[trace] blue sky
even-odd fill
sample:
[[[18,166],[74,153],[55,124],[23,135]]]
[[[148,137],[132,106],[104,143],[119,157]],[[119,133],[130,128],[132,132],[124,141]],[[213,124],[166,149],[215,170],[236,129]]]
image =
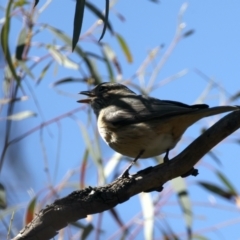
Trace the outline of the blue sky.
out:
[[[180,41],[164,65],[157,78],[156,83],[183,70],[187,72],[184,76],[150,92],[152,96],[163,99],[175,100],[191,104],[196,102],[199,97],[209,84],[211,78],[219,86],[212,89],[203,101],[211,106],[222,104],[239,104],[239,102],[227,103],[228,98],[240,90],[240,16],[239,12],[240,2],[236,0],[228,1],[188,1],[188,6],[183,16],[183,21],[186,25],[184,32],[193,29],[194,34]],[[176,32],[177,18],[180,9],[184,2],[180,0],[170,1],[162,1],[156,4],[146,0],[136,1],[126,1],[122,0],[117,2],[114,9],[125,17],[125,22],[120,21],[111,10],[109,18],[115,31],[122,35],[130,48],[133,58],[133,63],[128,63],[115,38],[108,33],[102,41],[108,43],[115,51],[123,72],[123,81],[131,78],[142,63],[151,49],[163,45],[159,58],[150,67],[144,77],[146,86],[151,75],[151,71],[168,48]],[[65,118],[57,124],[50,125],[42,132],[45,143],[45,155],[48,160],[49,169],[53,184],[59,183],[69,169],[78,169],[83,155],[84,143],[81,130],[73,118]],[[68,76],[81,77],[78,71],[65,68],[53,66],[38,87],[32,79],[27,79],[28,84],[32,87],[43,113],[45,120],[49,120],[79,107],[75,100],[79,99],[78,92],[87,88],[84,84],[76,84],[62,85],[56,90],[51,87],[53,82]],[[215,210],[198,206],[197,202],[203,201],[209,203],[209,199],[214,199],[219,204],[226,204],[229,208],[233,208],[233,206],[194,185],[195,180],[208,180],[220,184],[211,169],[219,166],[207,155],[199,164],[200,175],[196,178],[191,177],[186,180],[191,186],[190,193],[193,209],[196,214],[193,226],[196,231],[233,219],[237,219],[236,212]],[[17,177],[12,176],[11,189],[19,194],[18,201],[25,202],[30,201],[29,190],[37,193],[48,185],[48,177],[44,170],[44,155],[41,145],[40,134],[38,130],[14,146],[21,152],[18,160],[28,166],[28,174],[34,176],[34,180],[22,186],[15,183]],[[38,19],[38,23],[47,23],[62,30],[71,36],[74,10],[74,1],[54,0]],[[239,161],[240,147],[231,140],[239,138],[239,133],[227,139],[214,150],[223,163],[220,168],[233,183],[238,187],[240,163]],[[220,117],[213,117],[202,121],[189,129],[185,134],[182,142],[171,153],[172,157],[199,135],[201,127],[207,127]],[[238,223],[216,231],[203,231],[203,235],[211,239],[239,239],[239,217]],[[177,206],[177,199],[173,197],[162,214],[170,215],[178,214],[178,217],[168,217],[174,229],[180,232],[184,231],[184,222],[181,218],[181,211]],[[124,222],[141,211],[138,195],[126,203],[120,205],[117,209]],[[17,136],[38,125],[42,122],[41,116],[14,123],[13,137]],[[25,84],[26,93],[31,99],[16,106],[16,111],[25,110],[38,111],[28,88]],[[22,26],[22,19],[12,22],[11,37],[12,53],[16,43],[18,34]],[[87,185],[97,185],[96,171],[94,163],[90,161],[87,179]],[[89,11],[85,11],[82,33],[89,29],[96,19]],[[35,37],[34,41],[38,42],[53,43],[53,35],[45,31]],[[114,152],[101,142],[101,149],[104,163],[108,160]],[[115,230],[119,227],[111,220],[109,213],[104,213],[104,223]],[[5,163],[0,179],[4,183],[9,176],[10,166]],[[86,124],[87,111],[79,111],[75,116],[82,124]],[[154,163],[150,159],[140,163],[139,167],[131,171],[137,171]],[[30,56],[43,55],[43,50],[34,48],[30,51]],[[91,43],[82,41],[79,45],[93,51]],[[105,76],[104,80],[108,81],[104,65],[99,65],[98,70]],[[79,175],[75,175],[71,180],[71,184],[77,186],[79,179]],[[57,157],[59,161],[57,173],[54,179],[54,175]],[[37,76],[47,61],[33,73]],[[209,78],[207,80],[199,75],[199,70]],[[99,1],[98,6],[104,9],[104,1]],[[57,143],[60,135],[61,139],[60,153]],[[105,232],[105,237],[111,236],[112,232]],[[41,0],[38,6],[39,8],[46,2]],[[69,193],[72,189],[67,189],[62,195]],[[139,84],[139,79],[134,79],[135,84]],[[76,59],[73,53],[70,57]],[[18,176],[25,176],[24,172]],[[176,205],[173,209],[171,203]],[[166,194],[165,190],[160,194]],[[7,2],[3,0],[2,5]],[[107,179],[108,183],[112,179]]]

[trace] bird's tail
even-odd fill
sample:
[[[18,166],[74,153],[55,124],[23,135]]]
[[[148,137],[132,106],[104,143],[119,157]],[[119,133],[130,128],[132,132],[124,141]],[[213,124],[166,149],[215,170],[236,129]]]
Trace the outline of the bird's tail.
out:
[[[233,111],[240,110],[240,106],[218,106],[216,107],[201,109],[198,110],[198,111],[192,113],[198,115],[202,116],[199,118],[202,118],[215,115],[217,114]]]
[[[187,118],[186,121],[186,126],[187,124],[191,125],[201,119],[207,117],[223,113],[228,112],[239,110],[240,110],[240,106],[219,106],[215,107],[202,109],[199,109],[193,112],[189,113]],[[192,114],[192,118],[191,116]]]

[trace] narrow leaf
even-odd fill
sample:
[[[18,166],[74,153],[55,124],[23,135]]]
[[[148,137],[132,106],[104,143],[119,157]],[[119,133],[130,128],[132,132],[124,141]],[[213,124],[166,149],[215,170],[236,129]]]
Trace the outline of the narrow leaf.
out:
[[[29,1],[21,0],[17,0],[19,1],[14,2],[13,8],[15,9],[15,8],[19,7],[23,7],[25,5],[29,4]]]
[[[110,208],[110,212],[112,215],[113,219],[115,219],[115,220],[121,229],[124,229],[125,225],[125,222],[124,224],[120,217],[119,213],[117,212],[116,208],[112,208],[111,210]]]
[[[26,212],[25,221],[25,225],[26,225],[32,221],[35,215],[36,202],[37,198],[35,196],[30,202],[27,208]]]
[[[27,75],[31,77],[32,79],[36,79],[35,78],[33,74],[30,69],[29,69],[25,63],[25,61],[18,61],[18,63]]]
[[[114,65],[116,69],[119,74],[122,74],[121,66],[120,65],[119,61],[118,61],[115,53],[111,47],[108,44],[104,44],[102,50],[103,48],[103,50],[105,53],[106,59],[109,59]]]
[[[183,34],[183,37],[188,37],[194,34],[195,31],[192,29],[188,31]]]
[[[85,227],[84,228],[81,235],[80,239],[83,240],[87,239],[87,238],[89,235],[94,229],[93,225],[91,224],[93,223],[90,223]]]
[[[76,78],[68,77],[66,78],[64,78],[57,81],[53,83],[53,85],[54,87],[58,85],[68,83],[79,82],[83,82],[86,80],[84,79]]]
[[[28,96],[21,96],[23,97],[15,98],[10,98],[0,99],[0,104],[8,104],[12,102],[20,101],[24,101],[28,100]]]
[[[16,59],[21,60],[22,60],[22,56],[26,45],[25,42],[26,44],[27,35],[27,31],[25,27],[20,31],[20,33],[18,39],[15,55]]]
[[[133,61],[133,59],[130,51],[128,47],[128,46],[125,41],[122,37],[121,35],[117,34],[116,33],[116,37],[123,51],[123,54],[124,52],[126,58],[129,63],[132,63]]]
[[[89,152],[86,148],[84,154],[84,155],[81,162],[80,173],[80,189],[83,189],[85,186],[85,180],[87,165],[88,160]]]
[[[102,33],[99,40],[100,42],[101,40],[105,34],[107,26],[109,13],[109,0],[106,0],[105,10],[105,14],[104,25]]]
[[[37,114],[31,111],[24,111],[11,115],[7,116],[8,121],[9,120],[18,121],[31,117],[36,116]]]
[[[103,54],[105,57],[106,66],[109,74],[110,81],[113,82],[114,82],[114,73],[110,62],[109,59],[107,48],[104,47],[102,53],[103,51]]]
[[[52,46],[48,46],[49,51],[52,56],[59,64],[60,65],[64,66],[64,67],[77,70],[79,69],[79,65],[68,58],[55,48]]]
[[[84,141],[86,145],[86,147],[89,152],[89,154],[96,165],[98,170],[99,176],[99,182],[100,180],[101,184],[104,184],[105,180],[103,168],[103,164],[102,164],[100,152],[97,146],[95,145],[93,145],[92,140],[91,142],[89,134],[85,126],[79,121],[77,121],[78,124],[80,128]]]
[[[113,29],[109,21],[105,22],[105,17],[102,13],[102,12],[97,9],[92,3],[88,2],[85,3],[87,8],[91,10],[94,14],[104,22],[104,25],[106,22],[106,26],[112,34],[114,33]]]
[[[13,77],[17,82],[20,86],[20,80],[16,73],[14,64],[13,64],[9,48],[9,41],[10,23],[11,17],[10,13],[13,0],[9,0],[8,3],[6,10],[5,21],[5,22],[2,27],[1,34],[1,42],[2,48],[5,58],[10,70]]]
[[[229,181],[221,172],[217,171],[217,173],[216,173],[219,178],[222,182],[228,189],[228,191],[232,193],[233,195],[237,196],[237,192],[233,186]]]
[[[84,61],[85,62],[88,69],[94,79],[96,84],[102,83],[101,82],[101,80],[96,70],[91,61],[83,50],[78,46],[76,46],[75,49],[75,51]],[[52,27],[48,25],[45,25],[50,31],[63,41],[70,46],[71,46],[71,40],[65,33],[58,29]]]
[[[192,230],[192,220],[193,222],[192,209],[191,202],[188,194],[187,187],[184,180],[181,178],[179,177],[172,180],[171,179],[171,183],[178,196],[179,202],[180,205],[183,213],[186,225],[187,232],[188,234],[188,238],[190,239],[192,238],[191,234]]]
[[[237,92],[233,95],[230,97],[229,101],[232,101],[230,102],[235,101],[239,98],[240,98],[240,91]]]
[[[85,0],[76,0],[75,14],[74,19],[74,26],[72,42],[72,51],[74,51],[74,49],[79,39],[79,38],[81,31],[83,19],[84,14]]]
[[[205,182],[200,181],[199,183],[198,181],[198,184],[209,191],[222,197],[226,199],[230,200],[236,195],[234,195],[230,192],[226,191],[219,187],[213,184]]]
[[[39,2],[39,0],[35,0],[34,5],[35,8]]]
[[[0,209],[5,209],[7,207],[6,194],[5,188],[0,182]]]
[[[36,84],[39,84],[46,74],[46,73],[50,67],[53,61],[50,61],[43,69],[40,74],[39,78],[37,79]]]

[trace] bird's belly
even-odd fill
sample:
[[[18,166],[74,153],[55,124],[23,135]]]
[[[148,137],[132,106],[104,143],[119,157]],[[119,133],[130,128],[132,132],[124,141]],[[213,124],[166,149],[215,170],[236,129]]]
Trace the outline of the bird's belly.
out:
[[[147,124],[141,123],[140,124],[136,124],[126,127],[124,127],[112,130],[108,128],[103,127],[99,127],[99,132],[101,136],[108,145],[113,149],[123,155],[134,158],[140,153],[140,151],[144,150],[143,155],[139,158],[148,158],[160,155],[161,154],[174,147],[179,139],[177,140],[174,139],[171,133],[158,133],[153,129],[149,128]]]

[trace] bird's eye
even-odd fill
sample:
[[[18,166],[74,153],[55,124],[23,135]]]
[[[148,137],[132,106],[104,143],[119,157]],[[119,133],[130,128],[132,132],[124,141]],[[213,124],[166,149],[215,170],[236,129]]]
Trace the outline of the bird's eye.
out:
[[[102,92],[106,90],[107,89],[103,86],[100,86],[99,88],[99,92]]]

